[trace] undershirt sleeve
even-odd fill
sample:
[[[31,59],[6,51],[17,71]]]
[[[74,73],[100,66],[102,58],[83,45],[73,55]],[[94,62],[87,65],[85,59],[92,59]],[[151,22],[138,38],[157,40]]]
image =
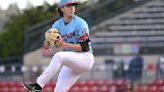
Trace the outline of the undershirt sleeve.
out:
[[[80,42],[81,47],[83,52],[87,52],[89,49],[89,44],[87,44],[91,41],[89,39],[83,42]]]

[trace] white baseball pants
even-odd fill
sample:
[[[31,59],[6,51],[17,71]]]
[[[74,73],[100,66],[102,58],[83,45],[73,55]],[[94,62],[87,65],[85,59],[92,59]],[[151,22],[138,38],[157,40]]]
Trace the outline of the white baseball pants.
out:
[[[68,91],[71,87],[78,79],[79,78],[81,73],[88,71],[91,69],[94,63],[94,57],[92,53],[88,52],[57,52],[53,57],[50,63],[43,73],[38,77],[37,82],[42,88],[49,82],[58,71],[60,67],[62,67],[60,72],[59,75],[56,86],[54,90],[54,92],[68,92]]]

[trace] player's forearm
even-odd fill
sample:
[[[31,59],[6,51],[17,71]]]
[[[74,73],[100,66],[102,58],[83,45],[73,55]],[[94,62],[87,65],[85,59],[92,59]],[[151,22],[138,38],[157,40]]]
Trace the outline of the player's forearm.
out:
[[[65,43],[64,41],[63,46],[63,48],[66,48],[71,49],[77,51],[82,51],[81,45],[79,44],[73,44]]]
[[[50,47],[50,43],[46,40],[44,42],[44,48],[47,49]]]

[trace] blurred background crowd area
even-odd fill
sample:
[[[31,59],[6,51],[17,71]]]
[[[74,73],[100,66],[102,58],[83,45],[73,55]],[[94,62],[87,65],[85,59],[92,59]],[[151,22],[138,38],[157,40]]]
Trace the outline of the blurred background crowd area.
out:
[[[77,83],[73,86],[69,92],[164,92],[164,0],[90,0],[81,2],[77,0],[80,4],[77,8],[77,12],[76,14],[85,19],[88,23],[90,27],[90,31],[92,43],[94,51],[95,59],[95,63],[93,69],[89,72],[84,73],[80,78]],[[42,72],[46,68],[50,61],[54,53],[61,49],[59,49],[52,47],[48,50],[43,48],[44,34],[47,29],[49,29],[54,21],[60,17],[55,13],[55,8],[57,7],[57,3],[51,5],[45,2],[42,6],[33,7],[29,2],[27,9],[21,10],[15,5],[11,5],[7,10],[0,10],[0,92],[27,92],[22,88],[21,81],[28,81],[26,80],[34,81]],[[53,92],[53,88],[55,87],[55,82],[58,76],[54,76],[54,79],[44,88],[43,92]]]

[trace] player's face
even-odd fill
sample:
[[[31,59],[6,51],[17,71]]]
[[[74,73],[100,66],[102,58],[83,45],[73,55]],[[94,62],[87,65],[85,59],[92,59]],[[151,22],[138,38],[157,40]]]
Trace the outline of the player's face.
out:
[[[75,5],[68,5],[70,6],[66,6],[62,7],[62,11],[64,16],[71,17],[75,14]]]

